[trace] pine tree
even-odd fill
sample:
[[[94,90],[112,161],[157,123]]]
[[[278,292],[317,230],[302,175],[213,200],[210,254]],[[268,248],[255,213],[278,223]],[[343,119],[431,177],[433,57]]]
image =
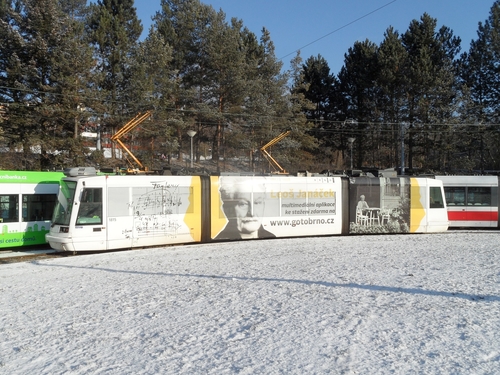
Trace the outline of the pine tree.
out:
[[[378,47],[372,42],[366,40],[363,42],[356,42],[348,51],[345,55],[345,62],[339,74],[340,85],[342,92],[348,103],[347,112],[345,113],[348,126],[345,133],[356,139],[354,141],[356,153],[354,167],[361,167],[366,154],[370,146],[368,134],[370,130],[369,124],[377,118],[376,113],[376,106],[377,90],[376,81],[378,72],[377,57],[377,51]]]
[[[94,49],[96,65],[95,70],[95,86],[99,95],[91,106],[96,113],[101,118],[102,126],[114,133],[118,127],[122,126],[137,114],[145,109],[141,107],[145,93],[135,91],[136,86],[135,81],[143,77],[134,76],[132,57],[133,52],[136,47],[143,28],[140,21],[137,17],[133,0],[98,0],[96,4],[91,3],[86,28],[90,44]],[[111,155],[115,158],[115,151]]]
[[[418,162],[418,167],[429,168],[441,167],[431,161],[442,161],[439,148],[443,140],[440,136],[440,132],[431,133],[432,129],[429,125],[447,123],[453,111],[456,85],[453,64],[454,59],[460,49],[460,38],[454,37],[452,31],[444,26],[436,31],[437,20],[425,13],[420,21],[414,20],[410,23],[408,31],[402,35],[402,40],[408,54],[408,62],[405,73],[408,80],[407,84],[408,96],[407,115],[406,120],[409,125],[408,140],[408,165],[412,170],[414,161]]]
[[[399,145],[403,135],[400,130],[405,117],[406,93],[406,82],[405,67],[407,62],[408,56],[407,52],[402,43],[399,33],[391,27],[386,30],[384,35],[384,39],[379,47],[378,54],[378,59],[379,71],[377,79],[377,83],[380,89],[377,105],[380,111],[382,126],[382,144],[384,148],[391,151],[390,153],[382,153],[381,161],[382,165],[395,167],[400,165]]]
[[[331,149],[325,146],[325,143],[318,139],[324,136],[328,130],[321,127],[318,129],[313,121],[309,121],[307,115],[316,108],[316,104],[307,98],[307,93],[310,85],[305,77],[304,65],[299,51],[295,57],[291,60],[290,79],[291,80],[290,93],[288,97],[292,121],[293,121],[292,127],[301,130],[294,135],[300,142],[300,151],[296,153],[293,162],[296,165],[295,170],[323,170],[332,169],[331,166],[336,162],[334,154]],[[327,127],[327,122],[323,121],[323,126]]]
[[[64,151],[73,149],[75,144],[66,142],[68,138],[73,139],[79,96],[84,94],[86,82],[86,72],[90,70],[91,60],[82,41],[79,21],[69,17],[64,12],[60,2],[56,0],[25,1],[4,3],[0,31],[3,42],[0,48],[1,101],[9,103],[9,119],[4,123],[5,135],[8,145],[11,149],[22,148],[24,156],[18,168],[34,169],[45,168],[55,164],[62,168],[62,161],[55,160],[55,154],[65,155]],[[40,156],[40,164],[33,164],[31,153],[34,149]]]
[[[316,57],[312,56],[302,65],[300,75],[295,75],[300,81],[294,80],[294,87],[292,92],[296,94],[302,94],[307,101],[303,110],[309,121],[314,124],[314,128],[309,133],[316,138],[319,145],[315,152],[318,163],[329,169],[332,165],[342,168],[339,164],[339,160],[338,145],[342,145],[342,135],[337,126],[338,122],[336,116],[338,112],[338,101],[335,94],[338,87],[338,82],[335,76],[330,73],[330,69],[326,60],[320,54]]]
[[[153,26],[144,42],[139,42],[132,52],[130,71],[133,78],[130,82],[129,93],[137,93],[135,104],[142,108],[147,108],[153,110],[152,116],[145,122],[141,123],[140,132],[134,133],[134,140],[145,145],[143,154],[144,160],[150,168],[161,169],[161,164],[171,161],[162,159],[162,155],[169,158],[171,154],[178,151],[178,142],[175,136],[175,121],[172,121],[172,113],[175,113],[174,106],[175,89],[174,79],[175,71],[171,68],[172,56],[172,48]]]
[[[206,87],[212,80],[212,73],[209,67],[209,56],[206,50],[207,44],[207,33],[213,22],[216,24],[217,14],[212,7],[201,4],[198,0],[161,0],[161,11],[154,16],[155,26],[158,32],[173,49],[174,53],[171,66],[175,73],[172,78],[175,86],[173,100],[175,111],[169,115],[169,121],[176,129],[180,150],[183,144],[182,139],[186,140],[186,145],[189,141],[186,131],[193,130],[197,131],[195,149],[200,140],[212,143],[212,151],[217,161],[219,152],[217,146],[214,153],[214,128],[221,120],[219,111],[211,99],[206,100],[204,93]]]
[[[497,124],[499,118],[498,113],[500,96],[498,92],[498,87],[500,83],[499,73],[500,55],[500,1],[495,1],[491,8],[488,19],[483,23],[479,23],[477,32],[478,38],[471,41],[469,51],[461,55],[458,65],[460,83],[465,87],[463,91],[469,94],[468,99],[462,107],[461,112],[465,122],[472,125],[460,129],[467,132],[468,137],[461,137],[458,141],[458,152],[467,154],[471,168],[482,172],[486,169],[498,169],[500,165],[498,160],[500,153],[498,146],[500,141],[495,125],[489,124]]]

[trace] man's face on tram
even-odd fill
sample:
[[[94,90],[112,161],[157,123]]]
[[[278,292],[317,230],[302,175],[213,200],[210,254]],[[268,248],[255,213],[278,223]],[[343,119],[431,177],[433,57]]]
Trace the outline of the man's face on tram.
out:
[[[251,234],[258,231],[261,225],[264,213],[265,201],[265,192],[263,187],[259,185],[253,186],[253,191],[245,191],[249,188],[252,188],[251,186],[239,185],[236,188],[234,196],[235,208],[234,207],[237,225],[237,229],[244,234]]]

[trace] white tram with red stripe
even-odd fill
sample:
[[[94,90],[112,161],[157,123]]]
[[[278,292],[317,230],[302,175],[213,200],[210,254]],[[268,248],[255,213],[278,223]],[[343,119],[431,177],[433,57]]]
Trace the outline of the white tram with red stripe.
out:
[[[443,183],[448,210],[448,215],[450,227],[499,227],[498,207],[499,205],[499,176],[436,176],[436,179],[441,180]]]

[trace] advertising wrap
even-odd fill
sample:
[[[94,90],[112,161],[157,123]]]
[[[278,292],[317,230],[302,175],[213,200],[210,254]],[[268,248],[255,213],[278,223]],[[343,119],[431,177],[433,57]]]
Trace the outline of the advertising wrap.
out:
[[[341,233],[341,206],[340,202],[341,188],[340,178],[330,177],[287,177],[269,176],[265,177],[255,176],[221,176],[211,178],[211,191],[212,197],[211,238],[217,240],[287,237],[314,235],[329,235]]]

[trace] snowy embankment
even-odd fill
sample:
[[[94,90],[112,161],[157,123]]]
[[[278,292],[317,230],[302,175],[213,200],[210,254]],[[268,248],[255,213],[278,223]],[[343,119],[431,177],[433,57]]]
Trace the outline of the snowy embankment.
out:
[[[0,265],[0,373],[5,374],[293,374],[388,374],[496,374],[500,367],[500,233],[496,231],[459,232],[429,235],[394,235],[309,238],[181,246]]]

